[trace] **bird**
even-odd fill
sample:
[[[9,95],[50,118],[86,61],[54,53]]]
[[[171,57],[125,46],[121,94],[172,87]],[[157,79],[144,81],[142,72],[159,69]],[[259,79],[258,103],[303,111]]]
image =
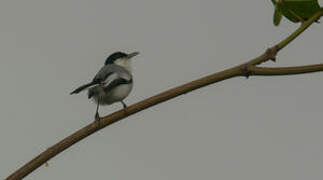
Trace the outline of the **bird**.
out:
[[[113,53],[107,57],[103,66],[97,73],[92,80],[92,81],[77,88],[69,94],[77,94],[81,92],[86,89],[88,89],[88,98],[93,100],[97,105],[95,115],[95,120],[100,121],[99,108],[100,105],[110,105],[116,102],[120,102],[123,106],[123,108],[125,111],[127,106],[124,100],[130,93],[133,87],[133,81],[131,65],[131,59],[139,54],[139,52],[134,52],[129,54],[119,51]]]

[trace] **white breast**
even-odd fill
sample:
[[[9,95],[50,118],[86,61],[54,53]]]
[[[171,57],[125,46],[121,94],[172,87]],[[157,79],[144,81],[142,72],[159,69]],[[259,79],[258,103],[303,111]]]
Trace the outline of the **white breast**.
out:
[[[114,62],[115,64],[125,68],[126,69],[131,73],[132,70],[131,65],[131,59],[123,58],[119,58],[121,59],[118,59]]]
[[[108,92],[105,92],[104,96],[102,98],[102,102],[100,102],[100,104],[104,104],[108,105],[113,103],[116,102],[122,101],[124,99],[128,96],[132,89],[133,85],[132,83],[128,84],[123,84],[116,87],[112,89]]]

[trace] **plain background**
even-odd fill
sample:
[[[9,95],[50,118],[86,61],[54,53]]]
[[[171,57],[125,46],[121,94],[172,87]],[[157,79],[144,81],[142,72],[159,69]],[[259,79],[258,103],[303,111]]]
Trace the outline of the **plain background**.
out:
[[[247,0],[242,1],[186,0],[58,0],[54,1],[34,0],[0,0],[0,80],[1,84],[0,103],[0,179],[5,178],[22,165],[55,143],[93,121],[95,105],[87,99],[86,93],[70,97],[69,92],[81,84],[89,81],[103,64],[106,57],[118,49],[126,52],[141,51],[140,55],[133,60],[135,87],[126,101],[129,105],[178,85],[239,64],[257,56],[295,30],[299,26],[284,19],[279,27],[274,27],[272,21],[273,8],[271,1]],[[49,167],[42,166],[25,179],[32,180],[82,179],[147,180],[183,179],[262,180],[282,179],[289,180],[323,179],[323,131],[322,108],[323,72],[296,76],[236,78],[224,81],[192,92],[148,109],[100,131],[73,146],[49,161]],[[322,63],[323,24],[315,24],[279,54],[277,63],[268,62],[266,66],[288,66]],[[121,103],[101,108],[101,114],[108,114],[121,108]]]

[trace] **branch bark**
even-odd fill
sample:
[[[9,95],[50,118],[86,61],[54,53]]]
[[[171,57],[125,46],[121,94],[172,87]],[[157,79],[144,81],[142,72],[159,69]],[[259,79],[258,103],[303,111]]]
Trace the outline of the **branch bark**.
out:
[[[79,141],[99,130],[109,125],[119,121],[131,115],[141,111],[147,108],[197,89],[218,82],[238,76],[261,75],[282,75],[310,72],[321,71],[322,69],[321,65],[318,67],[309,66],[305,68],[260,68],[255,66],[269,60],[275,60],[277,52],[286,46],[308,28],[311,24],[317,20],[323,15],[323,11],[322,10],[306,21],[293,33],[285,39],[276,45],[270,48],[262,55],[245,63],[223,71],[219,72],[171,89],[149,98],[130,106],[126,110],[126,112],[122,110],[115,112],[101,119],[99,124],[94,122],[79,130],[46,150],[6,178],[6,180],[18,180],[23,178],[55,156]]]
[[[300,74],[311,73],[321,71],[323,71],[323,64],[316,64],[312,65],[301,66],[291,67],[260,67],[252,66],[248,67],[248,72],[249,70],[250,75],[258,75],[267,76],[286,75],[291,75]]]

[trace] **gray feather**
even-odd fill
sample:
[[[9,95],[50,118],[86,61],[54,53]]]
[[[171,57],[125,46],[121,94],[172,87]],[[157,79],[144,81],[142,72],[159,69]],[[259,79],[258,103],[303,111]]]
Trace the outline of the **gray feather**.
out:
[[[110,65],[103,66],[100,70],[95,76],[93,80],[89,83],[81,86],[76,89],[69,94],[76,94],[91,86],[103,83],[108,83],[106,84],[112,83],[112,86],[108,86],[110,87],[114,86],[115,83],[111,82],[107,82],[112,74],[116,74],[120,79],[124,79],[124,81],[131,81],[132,79],[132,75],[124,68],[123,68],[120,66],[112,64],[108,64]]]

